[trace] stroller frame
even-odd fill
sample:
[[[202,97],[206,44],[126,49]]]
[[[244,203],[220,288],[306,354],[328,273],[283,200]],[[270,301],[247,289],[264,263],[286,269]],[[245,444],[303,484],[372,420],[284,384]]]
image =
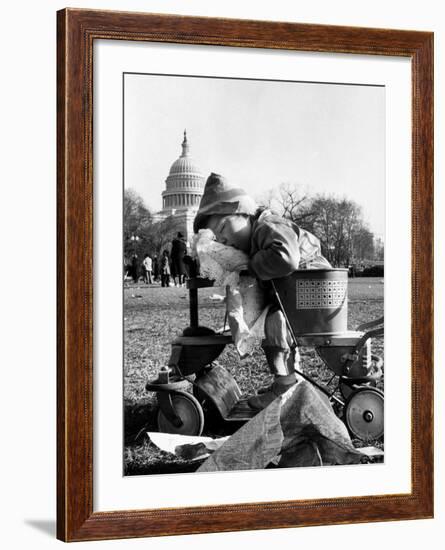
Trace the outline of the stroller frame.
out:
[[[232,375],[223,366],[212,364],[227,345],[233,343],[231,336],[216,333],[210,329],[199,326],[198,309],[198,289],[213,286],[213,282],[193,275],[186,281],[189,292],[190,324],[179,337],[174,340],[168,365],[160,369],[157,378],[146,383],[145,390],[156,393],[158,404],[157,426],[160,431],[190,435],[200,435],[203,430],[207,410],[217,411],[222,421],[244,423],[259,412],[251,409]],[[346,331],[340,334],[325,333],[295,334],[273,280],[272,288],[285,320],[295,346],[313,347],[326,365],[334,374],[327,385],[320,384],[300,370],[296,372],[328,397],[332,404],[343,410],[342,418],[352,437],[368,441],[376,440],[383,436],[383,414],[384,400],[383,393],[375,387],[378,377],[369,377],[369,366],[371,362],[376,372],[380,372],[383,361],[381,357],[371,354],[371,338],[384,334],[383,317],[361,325],[354,331]],[[338,376],[338,384],[331,390],[328,386]],[[185,389],[192,383],[193,395]],[[342,396],[338,396],[338,388]]]

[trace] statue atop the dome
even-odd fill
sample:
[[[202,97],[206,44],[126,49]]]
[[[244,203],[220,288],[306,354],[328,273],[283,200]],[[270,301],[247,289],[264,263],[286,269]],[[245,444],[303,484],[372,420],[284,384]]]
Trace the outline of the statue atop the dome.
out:
[[[185,157],[188,156],[189,152],[189,145],[188,145],[186,129],[184,131],[184,138],[182,144],[182,153],[181,157]]]

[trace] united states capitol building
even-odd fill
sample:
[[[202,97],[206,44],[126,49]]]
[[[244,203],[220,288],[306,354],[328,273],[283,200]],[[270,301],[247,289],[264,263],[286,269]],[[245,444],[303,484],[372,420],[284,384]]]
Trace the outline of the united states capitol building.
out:
[[[154,216],[158,222],[170,216],[174,217],[177,224],[177,231],[182,232],[187,242],[190,242],[193,234],[193,221],[199,206],[200,201],[202,196],[205,182],[205,177],[200,170],[198,166],[190,155],[190,146],[187,137],[186,131],[184,131],[184,137],[182,143],[182,152],[179,158],[172,163],[168,176],[165,181],[166,186],[162,194],[162,210]]]

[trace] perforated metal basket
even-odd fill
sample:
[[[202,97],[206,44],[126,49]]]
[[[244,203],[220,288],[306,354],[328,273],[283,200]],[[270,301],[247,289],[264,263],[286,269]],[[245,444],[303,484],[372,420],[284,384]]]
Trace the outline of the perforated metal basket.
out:
[[[294,332],[296,335],[311,334],[339,334],[347,331],[348,269],[323,269],[321,270],[298,270],[288,277],[275,280],[274,284]]]

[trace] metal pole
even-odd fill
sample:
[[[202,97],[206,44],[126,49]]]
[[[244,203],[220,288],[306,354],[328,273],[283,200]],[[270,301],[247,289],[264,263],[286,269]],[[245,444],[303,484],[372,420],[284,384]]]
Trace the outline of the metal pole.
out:
[[[190,323],[192,328],[197,328],[199,324],[198,315],[198,288],[189,288],[190,311]]]

